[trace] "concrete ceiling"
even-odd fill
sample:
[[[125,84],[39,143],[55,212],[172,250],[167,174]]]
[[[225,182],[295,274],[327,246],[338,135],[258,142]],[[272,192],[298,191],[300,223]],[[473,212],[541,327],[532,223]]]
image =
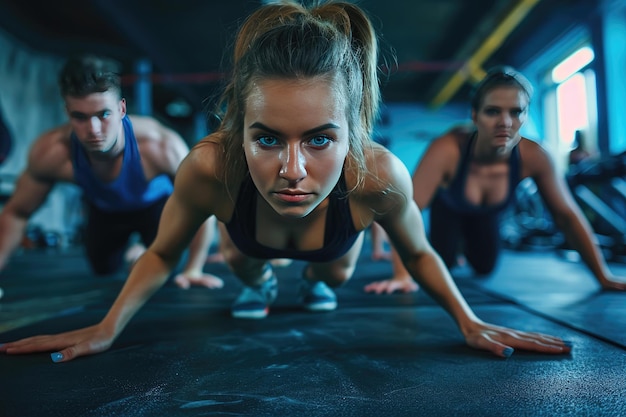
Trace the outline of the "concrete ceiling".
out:
[[[107,0],[47,2],[1,0],[0,5],[0,27],[35,50],[66,56],[79,52],[94,52],[108,55],[120,61],[131,84],[134,64],[141,57],[151,62],[154,75],[153,98],[153,111],[165,114],[164,108],[174,100],[181,99],[197,110],[206,106],[207,98],[215,96],[221,87],[222,75],[227,69],[229,46],[240,21],[262,3],[254,0],[213,1],[209,0]],[[468,83],[463,80],[455,86],[448,85],[456,72],[482,47],[488,49],[471,72],[475,76],[491,64],[507,63],[512,51],[540,26],[547,24],[550,15],[577,4],[594,1],[584,0],[359,0],[358,4],[368,11],[381,37],[381,67],[387,69],[382,81],[384,100],[388,102],[415,102],[432,103],[447,85],[449,92],[442,102],[465,99]]]

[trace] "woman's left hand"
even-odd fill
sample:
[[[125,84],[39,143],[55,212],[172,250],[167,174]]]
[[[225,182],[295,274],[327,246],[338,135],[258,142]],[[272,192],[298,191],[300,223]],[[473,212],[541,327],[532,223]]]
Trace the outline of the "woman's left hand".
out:
[[[201,286],[206,287],[212,289],[218,289],[223,287],[223,280],[215,275],[203,273],[192,273],[185,272],[178,274],[175,278],[175,284],[179,287],[183,289],[187,289],[193,286]]]
[[[612,291],[626,291],[626,278],[618,277],[611,275],[605,279],[600,282],[602,286],[603,290]]]
[[[511,356],[515,349],[525,350],[551,354],[567,354],[571,352],[572,344],[559,338],[545,334],[530,332],[525,332],[481,322],[465,334],[465,338],[468,345],[474,348],[489,351],[498,356],[507,358]]]

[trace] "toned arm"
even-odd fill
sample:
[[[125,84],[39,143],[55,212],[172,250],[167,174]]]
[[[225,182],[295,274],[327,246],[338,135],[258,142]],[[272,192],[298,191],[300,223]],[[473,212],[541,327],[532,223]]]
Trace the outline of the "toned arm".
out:
[[[376,211],[384,214],[375,219],[385,230],[404,265],[413,278],[450,313],[464,333],[471,327],[473,323],[478,321],[458,290],[442,261],[428,242],[419,208],[413,199],[413,186],[408,172],[402,163],[395,156],[388,154],[386,158],[376,158],[377,162],[385,164],[384,168],[378,168],[379,172],[384,172],[388,174],[387,182],[394,185],[398,192],[395,203],[392,208],[378,209]]]
[[[5,205],[0,214],[0,269],[4,268],[10,256],[19,244],[30,217],[45,201],[55,182],[61,178],[67,157],[67,153],[59,139],[59,132],[55,131],[40,138],[30,151],[28,164],[26,169],[18,178],[14,192]]]
[[[163,174],[170,176],[173,180],[180,165],[183,160],[189,152],[189,148],[182,137],[175,131],[163,125],[154,119],[150,118],[133,116],[132,120],[135,133],[144,165],[144,170],[148,179]]]
[[[460,157],[460,153],[456,136],[450,133],[448,133],[434,140],[428,147],[415,170],[412,177],[412,186],[414,194],[414,200],[420,209],[424,209],[429,206],[438,188],[446,183],[454,173]]]
[[[573,248],[579,252],[583,260],[601,286],[606,289],[619,290],[626,290],[626,280],[614,277],[610,271],[603,256],[596,243],[593,230],[571,194],[562,176],[557,175],[553,162],[544,149],[534,142],[524,139],[521,148],[524,170],[524,174],[531,176],[536,183],[539,191],[555,222]]]
[[[420,212],[412,198],[412,188],[409,175],[401,162],[391,155],[386,158],[377,158],[378,168],[378,172],[388,173],[387,181],[398,191],[395,205],[388,207],[374,207],[375,212],[382,213],[375,220],[385,229],[405,266],[415,280],[454,318],[469,346],[488,351],[503,357],[510,356],[515,348],[551,353],[566,353],[570,351],[570,347],[560,339],[547,335],[523,332],[483,322],[473,312],[459,291],[442,261],[429,244],[426,238]]]
[[[412,179],[413,200],[420,210],[426,209],[431,203],[437,189],[451,179],[456,169],[460,155],[457,136],[452,133],[447,133],[433,141],[428,147],[414,172]],[[417,290],[418,286],[414,283],[399,257],[395,248],[392,245],[393,278],[373,282],[364,287],[365,291],[379,294],[386,293],[391,293],[397,290],[404,292],[412,292]]]
[[[154,242],[135,264],[119,295],[102,321],[92,326],[55,335],[36,336],[0,345],[0,351],[9,354],[20,354],[47,351],[53,351],[52,357],[55,362],[65,362],[77,357],[101,352],[108,349],[134,315],[157,290],[163,285],[182,252],[189,244],[195,232],[204,221],[214,213],[217,208],[213,203],[228,200],[220,193],[221,187],[206,168],[215,166],[215,155],[209,148],[209,152],[191,152],[181,165],[175,183],[175,191],[167,202],[162,215],[158,234]]]
[[[150,297],[155,292],[162,286],[184,250],[188,246],[197,230],[214,212],[213,201],[219,201],[218,188],[202,168],[202,156],[214,157],[209,153],[196,151],[190,153],[180,166],[176,179],[174,192],[164,207],[156,239],[134,266],[118,298],[100,325],[108,337],[115,339],[132,317]]]

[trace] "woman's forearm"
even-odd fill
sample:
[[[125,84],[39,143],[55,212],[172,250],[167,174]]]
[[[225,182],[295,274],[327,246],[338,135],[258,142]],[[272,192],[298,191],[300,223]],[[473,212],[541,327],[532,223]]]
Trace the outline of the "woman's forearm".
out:
[[[130,320],[137,312],[148,300],[166,281],[173,267],[169,265],[160,257],[149,249],[139,259],[134,265],[130,274],[126,282],[117,298],[107,314],[100,324],[115,338],[120,334]]]
[[[599,248],[592,229],[586,220],[574,215],[569,219],[561,219],[560,227],[563,232],[568,243],[580,254],[582,259],[598,281],[602,283],[610,273],[604,257]]]
[[[411,274],[424,290],[426,290],[454,319],[464,335],[468,332],[472,325],[480,321],[469,306],[451,277],[444,263],[438,255],[434,252],[430,252],[415,259],[408,261],[405,265]]]

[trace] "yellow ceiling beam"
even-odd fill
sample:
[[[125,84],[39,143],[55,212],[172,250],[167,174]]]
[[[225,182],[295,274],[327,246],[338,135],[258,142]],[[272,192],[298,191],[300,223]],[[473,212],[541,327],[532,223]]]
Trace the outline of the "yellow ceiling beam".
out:
[[[431,102],[431,107],[439,107],[447,102],[461,87],[467,80],[478,81],[484,77],[485,72],[481,67],[487,59],[497,50],[507,37],[520,23],[530,11],[540,0],[520,0],[516,5],[470,57],[462,67],[456,71],[450,79],[433,99]]]

